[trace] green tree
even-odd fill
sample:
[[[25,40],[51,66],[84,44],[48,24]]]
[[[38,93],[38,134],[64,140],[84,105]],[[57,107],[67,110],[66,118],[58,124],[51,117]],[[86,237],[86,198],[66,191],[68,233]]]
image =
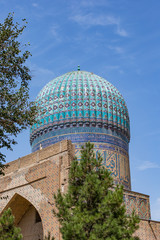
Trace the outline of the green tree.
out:
[[[103,160],[99,153],[97,160],[93,149],[94,145],[90,143],[86,143],[86,145],[82,147],[81,154],[81,161],[72,161],[69,176],[69,183],[68,190],[65,195],[59,191],[55,196],[56,210],[53,211],[55,215],[58,219],[61,225],[62,238],[65,240],[106,240],[134,240],[139,238],[133,236],[133,234],[138,227],[139,220],[133,211],[132,216],[127,216],[125,205],[123,201],[123,186],[118,186],[114,187],[113,180],[110,174],[106,168],[101,165]]]
[[[29,102],[29,83],[31,79],[30,69],[25,65],[26,60],[28,59],[31,54],[28,50],[24,50],[28,44],[22,45],[19,38],[22,34],[25,28],[27,23],[25,19],[22,20],[23,23],[21,27],[19,23],[13,21],[13,14],[9,14],[2,24],[0,22],[0,148],[5,148],[12,150],[12,144],[16,144],[15,137],[24,129],[33,124],[35,117],[36,112],[36,108],[33,102]],[[0,152],[0,173],[2,175],[4,166],[3,163],[5,160],[5,155]]]
[[[14,215],[13,217],[12,212],[10,208],[8,208],[2,215],[0,218],[0,240],[21,240],[22,238],[22,234],[19,232],[21,232],[20,228],[14,226]]]

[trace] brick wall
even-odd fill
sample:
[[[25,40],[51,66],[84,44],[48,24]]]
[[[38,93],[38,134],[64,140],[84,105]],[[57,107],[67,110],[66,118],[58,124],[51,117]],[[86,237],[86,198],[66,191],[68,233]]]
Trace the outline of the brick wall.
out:
[[[17,225],[21,226],[25,226],[23,219],[27,211],[34,208],[40,215],[42,222],[41,226],[44,236],[50,232],[55,236],[56,240],[60,240],[61,238],[59,228],[59,224],[53,215],[52,210],[55,207],[53,194],[56,193],[59,188],[65,192],[67,188],[69,167],[74,155],[74,147],[70,141],[66,140],[55,144],[21,158],[9,163],[9,166],[6,170],[5,176],[0,176],[0,212],[3,212],[6,208],[11,207],[15,216]],[[150,219],[150,214],[149,197],[150,196],[126,190],[124,193],[124,199],[126,203],[127,212],[129,215],[134,208],[141,219]],[[136,235],[140,237],[141,240],[160,240],[160,222],[141,220],[139,229],[137,230]],[[29,240],[36,240],[35,236],[31,236]],[[37,232],[41,232],[41,229],[37,227]],[[25,234],[27,235],[25,227],[24,228]],[[30,229],[31,225],[27,228]],[[31,222],[26,223],[31,224]]]
[[[53,215],[52,210],[54,206],[54,199],[53,194],[60,188],[65,191],[67,187],[69,166],[73,158],[74,154],[74,148],[71,141],[65,140],[60,142],[14,161],[9,163],[9,166],[6,170],[5,176],[0,178],[0,212],[9,207],[13,208],[13,212],[15,211],[21,213],[27,210],[27,205],[25,203],[29,202],[38,212],[42,220],[43,231],[44,237],[49,232],[53,233],[57,240],[60,239],[59,228],[59,224]],[[26,200],[22,205],[20,209],[14,209],[17,207],[13,203],[13,201],[17,201],[17,196],[19,196]],[[18,220],[17,225],[18,225],[22,217],[24,217],[17,213],[16,217]],[[26,206],[24,210],[23,206]]]
[[[136,231],[135,235],[139,237],[140,239],[141,240],[160,240],[160,222],[153,221],[141,220],[139,225],[139,229]]]

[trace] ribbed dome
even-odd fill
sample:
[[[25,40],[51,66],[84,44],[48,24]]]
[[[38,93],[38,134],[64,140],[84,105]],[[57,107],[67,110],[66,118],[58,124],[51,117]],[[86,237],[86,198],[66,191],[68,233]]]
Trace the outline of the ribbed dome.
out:
[[[113,85],[103,78],[96,75],[92,73],[84,71],[74,71],[65,74],[56,78],[51,81],[41,90],[36,99],[37,106],[41,108],[37,118],[38,122],[32,126],[31,131],[31,144],[40,134],[41,136],[48,131],[54,131],[54,135],[58,128],[72,128],[77,125],[82,127],[83,125],[88,126],[111,129],[123,135],[129,141],[130,137],[129,124],[129,120],[128,111],[124,100],[122,96],[119,92]]]

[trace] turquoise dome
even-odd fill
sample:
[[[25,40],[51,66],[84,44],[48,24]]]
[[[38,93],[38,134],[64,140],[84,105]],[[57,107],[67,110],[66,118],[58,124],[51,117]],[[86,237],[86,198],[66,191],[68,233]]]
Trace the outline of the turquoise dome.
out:
[[[38,122],[31,127],[30,141],[32,146],[37,137],[41,137],[41,141],[43,140],[42,135],[49,131],[53,131],[56,133],[57,129],[68,128],[72,128],[78,126],[91,126],[97,128],[104,128],[112,130],[126,139],[126,141],[130,139],[130,128],[128,111],[124,99],[120,93],[113,85],[103,78],[90,72],[77,70],[79,71],[75,71],[69,72],[52,80],[41,90],[36,99],[36,104],[40,109],[37,118]]]
[[[111,173],[114,178],[115,184],[123,184],[124,188],[130,190],[131,186],[130,182],[129,155],[128,153],[130,137],[130,128],[128,111],[124,100],[122,96],[119,92],[113,85],[103,78],[89,72],[77,70],[77,71],[69,72],[52,80],[41,90],[36,99],[36,105],[40,108],[37,117],[37,122],[31,128],[30,141],[33,152],[65,139],[71,140],[75,147],[75,153],[78,159],[80,159],[80,155],[81,147],[84,143],[89,141],[94,143],[94,150],[97,157],[98,151],[104,159],[103,164]]]

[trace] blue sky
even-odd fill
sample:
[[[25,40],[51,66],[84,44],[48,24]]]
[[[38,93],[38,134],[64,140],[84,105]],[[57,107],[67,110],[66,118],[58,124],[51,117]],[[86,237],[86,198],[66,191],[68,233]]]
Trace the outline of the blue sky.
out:
[[[151,205],[151,214],[153,220],[160,220],[160,190],[159,186],[160,178],[160,100],[160,19],[159,11],[160,7],[160,1],[156,0],[152,1],[146,0],[83,0],[79,1],[73,0],[25,0],[21,1],[15,0],[10,1],[0,0],[0,7],[1,11],[0,22],[2,22],[9,12],[14,12],[16,21],[20,22],[22,18],[26,18],[29,23],[21,39],[22,43],[30,42],[31,45],[29,49],[33,55],[27,63],[31,70],[32,76],[32,81],[30,85],[30,94],[32,101],[44,85],[54,78],[65,73],[73,70],[77,70],[77,65],[80,65],[82,70],[90,71],[106,79],[116,86],[126,100],[129,112],[131,125],[130,160],[132,190],[150,195]],[[17,138],[18,144],[13,147],[13,152],[5,152],[7,156],[7,162],[30,153],[31,149],[29,143],[29,130],[25,131]]]

